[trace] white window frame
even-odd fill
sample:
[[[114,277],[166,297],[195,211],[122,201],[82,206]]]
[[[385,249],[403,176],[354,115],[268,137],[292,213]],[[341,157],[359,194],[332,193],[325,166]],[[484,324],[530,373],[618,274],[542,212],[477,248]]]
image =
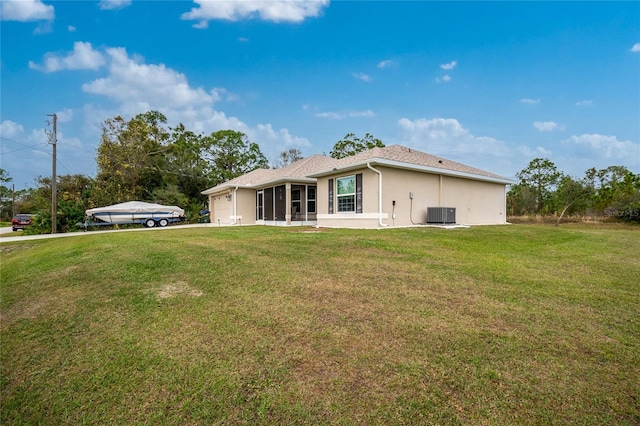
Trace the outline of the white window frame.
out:
[[[345,177],[336,178],[336,211],[339,213],[355,213],[356,209],[356,175],[343,176]],[[340,194],[339,192],[340,186],[339,182],[347,179],[351,179],[353,183],[353,192]],[[341,206],[341,198],[343,199],[352,198],[352,209],[348,210],[343,210],[344,206]]]

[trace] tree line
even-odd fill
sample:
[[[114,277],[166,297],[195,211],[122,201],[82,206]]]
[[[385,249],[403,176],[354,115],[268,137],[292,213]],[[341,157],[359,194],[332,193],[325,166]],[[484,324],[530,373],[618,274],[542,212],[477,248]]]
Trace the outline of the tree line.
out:
[[[268,161],[256,143],[250,141],[244,133],[232,130],[219,130],[208,135],[192,132],[182,124],[172,127],[168,126],[166,117],[158,111],[148,111],[127,120],[120,116],[109,118],[102,125],[102,136],[96,153],[97,171],[95,178],[79,174],[58,176],[56,180],[57,192],[57,229],[61,232],[75,231],[84,220],[86,209],[134,200],[147,201],[168,205],[177,205],[184,208],[189,221],[198,221],[200,212],[207,207],[207,199],[200,192],[258,168],[269,168]],[[35,187],[13,192],[9,185],[12,180],[4,170],[0,169],[0,220],[10,221],[14,213],[35,213],[34,222],[28,233],[45,233],[51,230],[51,177],[36,177]],[[381,141],[368,134],[362,139],[350,133],[335,144],[331,154],[334,158],[342,158],[376,146],[384,146]],[[280,168],[303,158],[300,149],[292,148],[281,152],[272,168]]]
[[[508,216],[537,215],[553,215],[559,223],[563,217],[571,215],[611,217],[623,220],[640,221],[640,174],[635,174],[623,166],[610,166],[603,169],[589,168],[582,178],[576,178],[560,172],[553,162],[545,158],[536,158],[517,174],[517,183],[510,186],[507,196]]]
[[[219,130],[208,135],[191,132],[182,124],[172,127],[168,126],[166,117],[158,111],[150,111],[126,120],[120,116],[109,118],[102,125],[102,135],[96,153],[97,171],[95,178],[79,174],[57,176],[57,228],[61,233],[75,230],[84,219],[84,212],[88,209],[132,200],[147,201],[183,207],[189,221],[197,221],[208,200],[200,192],[258,168],[269,168],[268,162],[257,144],[251,141],[244,133],[232,130]],[[612,166],[601,170],[589,169],[581,180],[565,175],[548,159],[536,158],[524,169],[517,174],[518,182],[510,187],[507,196],[508,214],[512,216],[542,214],[560,217],[576,214],[614,215],[623,219],[639,220],[640,208],[640,176],[621,166]],[[28,232],[45,233],[51,229],[51,177],[36,177],[36,187],[13,192],[8,185],[12,179],[0,168],[0,220],[11,220],[13,213],[35,213],[34,226]],[[351,132],[334,145],[329,155],[336,159],[348,157],[372,148],[385,146],[381,140],[368,133],[362,139]],[[272,167],[279,168],[303,158],[300,149],[293,148],[280,153]]]

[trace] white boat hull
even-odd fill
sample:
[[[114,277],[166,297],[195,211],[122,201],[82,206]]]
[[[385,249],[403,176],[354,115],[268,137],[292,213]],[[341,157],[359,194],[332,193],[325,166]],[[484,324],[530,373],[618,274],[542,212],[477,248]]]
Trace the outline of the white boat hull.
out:
[[[184,210],[176,206],[166,206],[144,202],[132,201],[109,206],[90,209],[85,212],[86,216],[92,220],[95,225],[104,224],[144,224],[147,226],[154,226],[155,222],[165,227],[168,223],[175,222],[184,220]]]
[[[100,213],[95,213],[90,217],[100,221],[113,224],[125,224],[135,222],[143,222],[144,220],[151,219],[158,221],[162,219],[173,219],[180,220],[181,216],[171,212],[162,212],[140,213],[110,212],[102,212]]]

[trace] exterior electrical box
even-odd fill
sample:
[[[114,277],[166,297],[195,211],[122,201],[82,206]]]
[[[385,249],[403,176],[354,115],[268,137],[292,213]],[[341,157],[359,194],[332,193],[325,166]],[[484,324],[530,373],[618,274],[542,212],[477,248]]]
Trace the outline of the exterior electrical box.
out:
[[[455,214],[457,209],[450,207],[427,207],[427,224],[455,224],[456,222]]]

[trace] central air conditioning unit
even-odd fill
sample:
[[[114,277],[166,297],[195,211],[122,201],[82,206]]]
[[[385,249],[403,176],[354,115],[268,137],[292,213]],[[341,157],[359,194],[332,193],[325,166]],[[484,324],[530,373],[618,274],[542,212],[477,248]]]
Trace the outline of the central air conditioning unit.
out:
[[[427,224],[455,224],[456,222],[455,214],[457,209],[450,207],[427,207]]]

